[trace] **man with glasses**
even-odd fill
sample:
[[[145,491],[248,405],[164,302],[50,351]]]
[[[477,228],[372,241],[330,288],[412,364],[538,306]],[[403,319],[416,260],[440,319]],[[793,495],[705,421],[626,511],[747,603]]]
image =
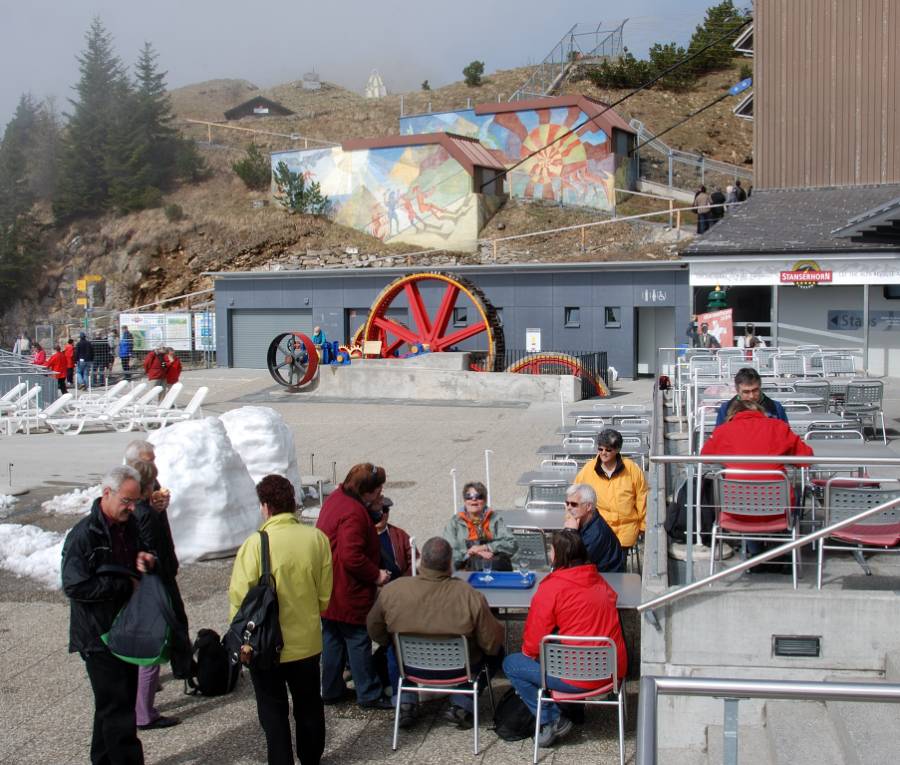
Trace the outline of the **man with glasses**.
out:
[[[632,548],[638,541],[639,536],[645,529],[647,492],[647,486],[642,468],[630,459],[621,457],[622,435],[614,429],[605,429],[598,434],[598,456],[589,462],[580,470],[575,479],[575,484],[585,484],[591,487],[596,494],[597,510],[615,534],[622,548]]]
[[[154,567],[155,557],[142,548],[137,521],[132,517],[136,502],[141,498],[140,477],[132,467],[118,466],[109,471],[102,481],[102,496],[94,501],[90,513],[73,527],[65,541],[62,554],[62,582],[64,591],[70,600],[70,629],[69,652],[79,652],[84,662],[94,695],[95,706],[90,756],[91,762],[130,765],[144,762],[142,747],[136,733],[135,707],[138,677],[138,668],[115,657],[101,640],[137,586],[140,575]]]
[[[753,402],[759,404],[767,417],[781,420],[787,423],[788,419],[785,409],[781,403],[766,396],[762,391],[761,384],[761,378],[757,370],[751,367],[740,368],[736,374],[734,380],[737,395],[731,399],[721,403],[717,412],[716,428],[726,422],[730,406],[736,401]]]
[[[596,493],[589,485],[576,483],[566,490],[564,527],[578,531],[587,551],[589,560],[596,565],[598,572],[624,572],[626,559],[616,536],[602,516],[596,510]]]

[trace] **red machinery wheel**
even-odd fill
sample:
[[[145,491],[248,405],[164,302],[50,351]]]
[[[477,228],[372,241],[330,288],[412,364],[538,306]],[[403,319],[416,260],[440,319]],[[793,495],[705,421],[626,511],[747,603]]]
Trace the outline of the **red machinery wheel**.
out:
[[[495,309],[475,285],[456,275],[445,273],[422,272],[401,277],[387,286],[373,303],[363,335],[364,340],[381,342],[381,355],[386,358],[400,355],[403,346],[423,345],[433,352],[446,351],[468,339],[484,334],[484,345],[480,350],[486,354],[484,369],[498,371],[502,367],[504,343],[503,334]],[[401,296],[405,296],[411,318],[409,326],[389,316],[389,309]],[[439,287],[442,291],[436,312],[431,316],[426,306],[420,287],[427,286],[431,288]],[[456,307],[470,308],[467,326],[448,329]]]
[[[559,374],[575,375],[588,382],[594,389],[597,397],[609,397],[609,392],[602,379],[580,365],[576,358],[565,354],[547,352],[530,355],[509,366],[505,371],[512,373],[541,374]]]
[[[270,344],[267,354],[267,366],[272,377],[280,385],[292,388],[299,388],[313,380],[318,370],[319,360],[316,348],[310,337],[298,332],[288,332],[276,336]]]

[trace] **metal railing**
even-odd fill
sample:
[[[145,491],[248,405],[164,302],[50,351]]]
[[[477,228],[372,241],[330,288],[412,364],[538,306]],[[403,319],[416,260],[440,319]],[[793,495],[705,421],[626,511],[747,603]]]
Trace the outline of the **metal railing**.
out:
[[[575,24],[571,28],[536,67],[529,79],[511,95],[510,102],[544,97],[550,95],[565,77],[568,70],[574,63],[587,59],[618,59],[624,51],[623,38],[623,28],[628,19],[624,19],[615,29],[602,29],[600,24],[590,30],[585,29],[587,25]]]
[[[639,613],[651,612],[661,606],[671,603],[726,577],[736,575],[787,552],[806,546],[839,530],[887,510],[900,506],[900,498],[893,499],[768,550],[742,562],[694,582],[690,581],[693,575],[693,536],[694,514],[691,500],[693,492],[687,491],[688,503],[686,515],[686,557],[688,584],[639,605],[637,609]],[[650,462],[656,464],[684,463],[688,464],[761,463],[770,464],[774,463],[796,465],[835,465],[845,467],[849,464],[864,463],[868,466],[877,465],[900,466],[900,457],[866,457],[862,458],[828,457],[711,455],[695,456],[650,454]]]
[[[641,152],[654,152],[662,170],[656,175],[644,171],[641,165],[640,177],[663,182],[670,188],[694,188],[708,183],[710,177],[722,184],[739,179],[753,182],[753,171],[737,165],[707,158],[703,155],[683,151],[675,149],[656,137],[640,120],[632,119],[629,125],[636,131],[638,144],[642,144]],[[640,158],[649,164],[653,161],[647,155]]]
[[[900,703],[900,685],[876,683],[738,679],[643,676],[641,682],[638,709],[636,765],[658,765],[657,738],[658,723],[657,712],[659,695],[675,695],[724,698],[723,762],[727,765],[736,765],[738,760],[738,703],[740,699],[771,699]]]

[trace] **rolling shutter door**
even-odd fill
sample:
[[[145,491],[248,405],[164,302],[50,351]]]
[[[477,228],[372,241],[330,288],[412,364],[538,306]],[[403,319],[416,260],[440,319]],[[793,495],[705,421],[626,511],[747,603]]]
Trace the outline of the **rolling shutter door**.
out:
[[[266,355],[269,345],[275,336],[284,332],[298,331],[308,335],[312,335],[312,309],[298,309],[281,311],[271,310],[240,309],[231,311],[231,366],[239,368],[266,368]]]

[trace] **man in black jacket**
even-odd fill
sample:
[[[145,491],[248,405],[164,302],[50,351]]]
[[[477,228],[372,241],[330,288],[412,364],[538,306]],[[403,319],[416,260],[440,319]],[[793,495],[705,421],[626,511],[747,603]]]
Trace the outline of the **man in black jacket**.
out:
[[[94,695],[95,707],[90,758],[93,765],[143,764],[142,746],[136,735],[135,706],[138,668],[115,657],[101,640],[137,586],[140,574],[152,568],[155,562],[154,556],[142,549],[137,523],[132,516],[136,502],[140,497],[139,476],[133,468],[118,465],[105,476],[102,483],[102,496],[95,501],[88,516],[79,521],[68,534],[62,552],[62,580],[64,592],[70,598],[70,652],[79,652],[84,661]]]
[[[596,493],[592,487],[586,484],[575,484],[567,488],[566,495],[566,517],[564,526],[578,531],[587,550],[591,562],[595,564],[599,572],[625,572],[626,557],[615,534],[598,511]]]
[[[86,388],[88,384],[93,358],[93,348],[85,333],[81,331],[79,340],[75,347],[75,353],[74,358],[76,362],[77,381],[77,385]]]

